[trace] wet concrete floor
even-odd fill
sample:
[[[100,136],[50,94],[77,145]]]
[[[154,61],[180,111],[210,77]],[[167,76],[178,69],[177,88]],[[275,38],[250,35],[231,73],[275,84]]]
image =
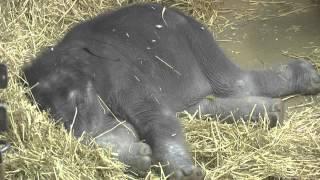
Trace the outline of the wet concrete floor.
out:
[[[235,63],[246,69],[260,69],[288,62],[291,59],[283,54],[290,53],[307,54],[316,48],[320,48],[320,1],[310,0],[261,1],[243,0],[224,0],[223,7],[225,12],[224,16],[231,21],[225,30],[215,35],[217,40],[224,51]],[[296,106],[307,102],[313,97],[299,97],[288,100],[288,106]]]

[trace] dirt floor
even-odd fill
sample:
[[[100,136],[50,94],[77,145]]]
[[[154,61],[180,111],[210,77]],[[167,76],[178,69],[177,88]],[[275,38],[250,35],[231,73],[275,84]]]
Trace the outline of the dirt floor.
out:
[[[4,155],[5,179],[139,179],[123,173],[124,165],[113,158],[109,150],[100,148],[93,143],[89,145],[83,145],[80,141],[87,137],[76,139],[59,124],[54,124],[47,112],[42,112],[26,98],[25,94],[31,91],[18,83],[24,80],[20,72],[22,66],[31,61],[43,48],[55,44],[75,24],[90,18],[101,12],[113,10],[122,6],[132,3],[152,1],[136,0],[62,0],[48,1],[26,0],[14,0],[10,1],[0,1],[0,62],[8,65],[10,80],[8,88],[0,91],[0,99],[8,105],[9,131],[0,135],[0,139],[8,140],[12,145],[11,149]],[[265,124],[268,118],[263,118],[260,124],[244,124],[242,120],[234,124],[224,124],[216,121],[215,117],[199,113],[191,114],[184,112],[180,115],[181,121],[184,125],[187,139],[190,144],[195,163],[206,171],[206,179],[320,179],[320,96],[303,97],[299,96],[291,96],[284,99],[287,103],[288,108],[286,120],[283,124],[269,130]],[[290,61],[290,58],[304,58],[314,63],[315,67],[320,68],[320,0],[237,0],[152,0],[170,7],[175,7],[196,18],[210,28],[219,44],[230,58],[244,68],[264,68]],[[147,176],[140,179],[162,179],[166,178],[151,171]]]

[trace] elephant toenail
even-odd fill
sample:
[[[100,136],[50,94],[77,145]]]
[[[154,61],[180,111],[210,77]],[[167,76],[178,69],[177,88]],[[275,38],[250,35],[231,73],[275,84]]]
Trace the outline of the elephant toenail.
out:
[[[320,76],[318,74],[314,74],[312,77],[312,83],[319,84],[320,84]]]
[[[195,167],[186,167],[182,169],[182,171],[185,176],[189,176],[192,175],[194,168]]]
[[[198,177],[203,176],[203,174],[201,170],[202,169],[197,169],[196,172],[196,176],[200,176]]]
[[[281,111],[281,102],[277,103],[276,103],[272,105],[272,111],[276,111],[277,112]]]

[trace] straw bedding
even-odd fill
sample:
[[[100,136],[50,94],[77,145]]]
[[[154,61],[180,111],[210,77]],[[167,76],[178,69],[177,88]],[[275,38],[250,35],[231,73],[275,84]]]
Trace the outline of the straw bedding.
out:
[[[11,150],[5,154],[4,161],[7,179],[127,179],[135,179],[123,173],[124,165],[112,158],[110,150],[100,148],[93,143],[89,145],[80,144],[80,140],[87,137],[76,139],[59,124],[53,124],[48,113],[39,111],[37,107],[31,104],[24,94],[30,92],[19,83],[21,79],[20,70],[24,64],[31,61],[43,47],[52,45],[56,42],[75,24],[106,10],[112,10],[131,3],[144,2],[136,0],[58,0],[52,1],[38,0],[13,0],[11,1],[0,1],[0,62],[8,65],[10,78],[9,87],[5,90],[1,90],[0,98],[7,103],[10,128],[8,132],[0,136],[1,139],[6,139],[11,142],[12,146]],[[182,113],[180,117],[185,129],[187,140],[190,144],[195,162],[206,171],[207,179],[269,179],[281,177],[285,178],[320,179],[320,110],[319,97],[309,97],[310,101],[298,107],[290,108],[288,112],[288,120],[281,126],[271,129],[266,128],[263,120],[259,125],[245,124],[241,122],[233,124],[225,124],[217,122],[213,118],[206,115]],[[210,28],[219,32],[227,28],[230,21],[221,15],[219,9],[221,2],[210,0],[168,0],[160,2],[166,5],[178,8],[202,21]],[[302,56],[307,57],[320,67],[320,48],[315,46],[311,54],[302,55],[292,54],[290,56]],[[152,179],[163,178],[151,172],[147,175]],[[240,12],[249,20],[253,13]],[[256,6],[262,5],[256,2]]]

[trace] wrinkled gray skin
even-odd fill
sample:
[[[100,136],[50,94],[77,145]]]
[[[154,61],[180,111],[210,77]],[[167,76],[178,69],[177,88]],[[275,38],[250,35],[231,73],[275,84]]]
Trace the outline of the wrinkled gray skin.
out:
[[[67,129],[72,129],[77,137],[84,132],[88,133],[95,138],[97,143],[103,146],[112,146],[113,150],[119,154],[119,159],[130,166],[136,173],[143,174],[149,169],[151,164],[162,164],[167,175],[172,174],[170,178],[179,180],[198,179],[203,179],[204,176],[200,169],[193,164],[176,113],[183,110],[194,111],[200,107],[202,113],[221,114],[220,119],[228,119],[231,111],[235,118],[247,117],[255,105],[255,110],[252,114],[252,120],[258,120],[259,115],[264,113],[266,108],[270,121],[270,126],[274,126],[282,117],[283,111],[282,102],[278,97],[297,93],[304,94],[314,94],[320,91],[320,77],[311,64],[303,60],[293,60],[288,64],[261,71],[244,71],[230,61],[219,48],[208,30],[192,18],[172,9],[168,9],[156,4],[147,4],[126,7],[111,13],[103,14],[91,20],[81,23],[70,30],[61,42],[51,49],[46,50],[29,66],[25,67],[23,71],[30,86],[37,85],[31,90],[41,109],[49,109],[55,119],[61,119]],[[212,102],[204,97],[212,94],[216,97]],[[119,121],[127,121],[119,126]],[[103,106],[104,102],[108,107]]]

